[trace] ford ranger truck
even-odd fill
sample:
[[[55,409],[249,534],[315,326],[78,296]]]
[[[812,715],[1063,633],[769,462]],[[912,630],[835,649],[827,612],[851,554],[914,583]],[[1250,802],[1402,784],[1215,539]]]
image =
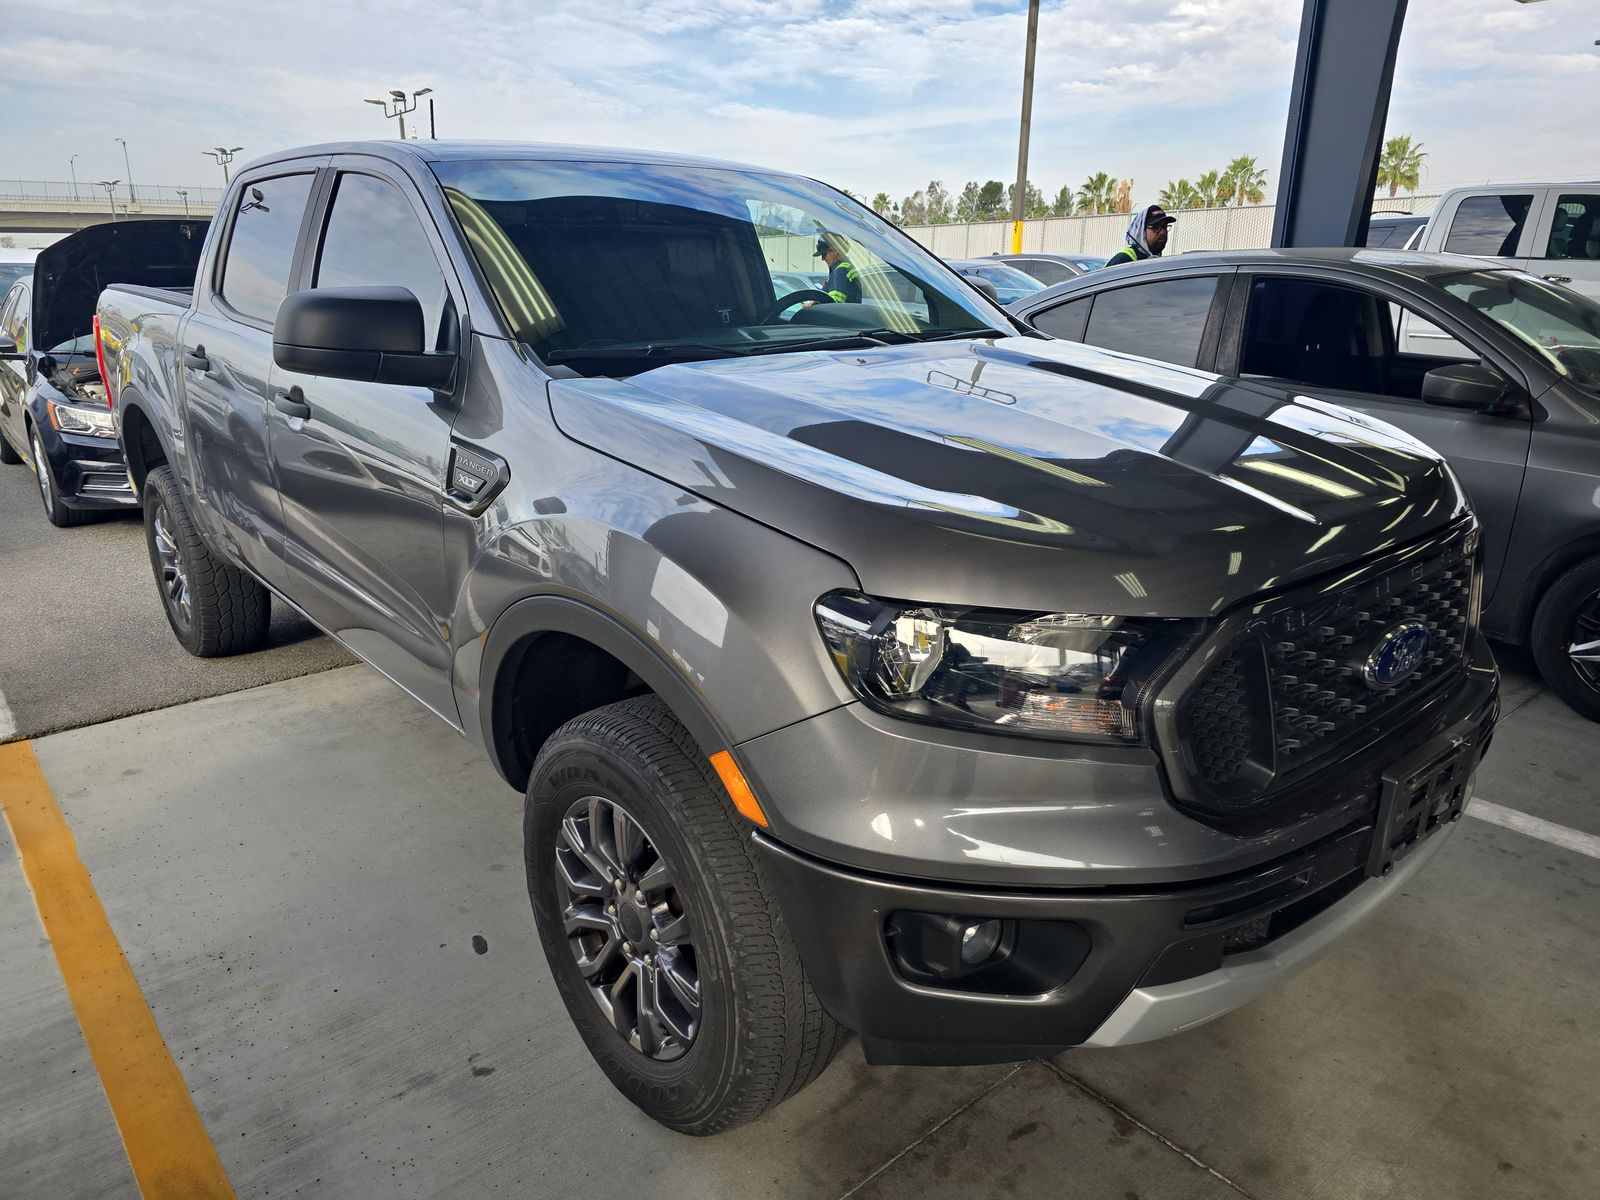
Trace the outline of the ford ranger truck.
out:
[[[259,160],[237,175],[212,225],[192,291],[110,287],[98,304],[107,377],[163,608],[179,641],[202,657],[258,647],[273,603],[293,606],[477,745],[525,800],[524,849],[533,914],[556,988],[600,1068],[641,1110],[674,1129],[706,1135],[749,1120],[807,1085],[853,1030],[871,1063],[972,1063],[1139,1042],[1184,1031],[1245,1003],[1305,966],[1408,884],[1451,837],[1497,715],[1497,671],[1478,629],[1477,525],[1440,456],[1389,426],[1291,392],[1031,335],[914,241],[835,189],[791,174],[653,153],[519,144],[373,142],[310,147]],[[832,251],[858,271],[860,300],[783,283]]]

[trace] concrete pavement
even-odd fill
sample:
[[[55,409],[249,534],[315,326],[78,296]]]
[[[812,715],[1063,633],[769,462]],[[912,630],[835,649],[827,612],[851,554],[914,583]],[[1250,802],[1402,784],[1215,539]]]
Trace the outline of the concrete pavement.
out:
[[[535,940],[520,864],[520,801],[462,740],[373,673],[353,667],[42,738],[33,747],[134,972],[238,1196],[464,1197],[619,1192],[675,1197],[1218,1197],[1455,1199],[1590,1196],[1600,1172],[1600,1032],[1592,1018],[1600,958],[1600,861],[1473,819],[1396,903],[1289,986],[1222,1020],[1166,1042],[1116,1051],[1075,1051],[1048,1062],[964,1069],[867,1068],[853,1042],[817,1084],[755,1125],[714,1140],[683,1139],[644,1119],[600,1076],[568,1023]],[[0,851],[0,1120],[0,1197],[128,1196],[129,1172],[32,906],[9,847]],[[1479,788],[1483,797],[1555,821],[1593,828],[1600,780],[1587,765],[1598,732],[1519,676]]]

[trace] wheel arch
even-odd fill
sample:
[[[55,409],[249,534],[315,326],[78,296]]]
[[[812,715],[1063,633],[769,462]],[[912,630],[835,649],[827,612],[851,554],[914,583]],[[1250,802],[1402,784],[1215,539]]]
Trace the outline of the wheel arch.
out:
[[[172,457],[156,423],[151,419],[139,394],[131,388],[124,388],[119,399],[119,441],[122,447],[129,474],[137,490],[141,491],[150,471],[164,463],[171,464]]]

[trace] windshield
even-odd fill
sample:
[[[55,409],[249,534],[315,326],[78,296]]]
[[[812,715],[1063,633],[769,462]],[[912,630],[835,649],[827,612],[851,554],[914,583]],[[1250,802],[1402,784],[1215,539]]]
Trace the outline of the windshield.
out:
[[[1534,350],[1559,373],[1591,389],[1600,390],[1600,304],[1580,294],[1515,271],[1472,271],[1443,277],[1438,281],[1450,294],[1511,332]]]
[[[34,268],[32,263],[25,262],[15,263],[6,263],[0,262],[0,299],[16,281],[31,274]]]
[[[434,170],[509,327],[544,360],[589,375],[625,375],[673,361],[946,337],[1013,329],[1003,314],[899,231],[856,202],[813,181],[731,169],[665,164],[513,160],[435,163]]]

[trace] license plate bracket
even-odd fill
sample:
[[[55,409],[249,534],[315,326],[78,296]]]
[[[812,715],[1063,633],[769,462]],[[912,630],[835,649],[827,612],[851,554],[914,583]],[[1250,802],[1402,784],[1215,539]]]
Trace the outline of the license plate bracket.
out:
[[[1366,869],[1369,876],[1386,876],[1438,828],[1459,818],[1469,798],[1471,778],[1482,749],[1485,726],[1464,722],[1432,740],[1414,754],[1394,764],[1384,772],[1373,841]]]

